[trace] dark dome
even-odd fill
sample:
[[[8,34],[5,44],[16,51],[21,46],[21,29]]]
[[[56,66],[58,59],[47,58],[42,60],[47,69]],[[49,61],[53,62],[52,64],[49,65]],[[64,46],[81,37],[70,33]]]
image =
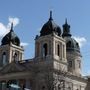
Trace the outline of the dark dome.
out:
[[[80,48],[78,42],[74,39],[70,37],[65,37],[66,43],[66,47],[67,51],[76,51],[80,52]]]
[[[1,45],[11,44],[9,43],[11,43],[15,45],[20,46],[20,41],[18,37],[14,32],[13,30],[13,26],[12,24],[10,32],[7,34],[2,38]]]
[[[75,51],[80,52],[80,48],[78,43],[75,39],[70,36],[72,36],[70,32],[70,26],[67,22],[67,18],[65,21],[65,24],[63,26],[63,32],[62,37],[65,39],[66,43],[66,50],[69,51]]]
[[[61,35],[61,30],[59,26],[53,21],[52,16],[52,12],[50,12],[50,17],[48,21],[48,22],[45,23],[42,28],[40,32],[40,36],[43,36],[51,34],[54,32],[55,33],[59,36]]]

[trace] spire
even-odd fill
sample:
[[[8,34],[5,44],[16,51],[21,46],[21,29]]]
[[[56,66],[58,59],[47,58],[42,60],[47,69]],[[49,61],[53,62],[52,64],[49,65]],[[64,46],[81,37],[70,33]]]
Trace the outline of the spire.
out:
[[[52,17],[52,11],[50,11],[50,16],[49,20],[53,20]]]
[[[13,31],[13,21],[11,24],[11,31]]]
[[[65,20],[65,24],[63,26],[63,32],[62,36],[64,37],[65,36],[71,36],[70,29],[70,25],[68,25],[67,21],[67,17]]]
[[[65,20],[65,24],[67,24],[67,17]]]

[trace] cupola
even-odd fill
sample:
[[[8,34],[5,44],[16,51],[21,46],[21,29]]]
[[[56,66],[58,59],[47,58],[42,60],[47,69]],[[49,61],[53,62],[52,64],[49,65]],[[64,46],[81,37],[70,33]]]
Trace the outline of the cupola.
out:
[[[75,51],[80,52],[80,48],[78,42],[74,39],[70,37],[66,37],[68,38],[65,38],[66,42],[66,50],[69,51]]]
[[[52,11],[50,11],[50,17],[48,21],[44,24],[40,32],[40,36],[43,36],[48,35],[53,33],[53,32],[59,36],[61,35],[61,29],[54,21],[52,17]]]
[[[62,37],[65,39],[66,43],[66,47],[67,51],[76,51],[80,52],[80,48],[78,43],[75,39],[70,36],[72,36],[70,32],[70,26],[67,22],[67,18],[65,21],[65,24],[63,26],[63,32]]]
[[[16,34],[14,33],[13,28],[13,24],[12,22],[10,32],[5,35],[2,39],[1,41],[1,45],[6,45],[11,43],[17,46],[20,46],[20,40]]]

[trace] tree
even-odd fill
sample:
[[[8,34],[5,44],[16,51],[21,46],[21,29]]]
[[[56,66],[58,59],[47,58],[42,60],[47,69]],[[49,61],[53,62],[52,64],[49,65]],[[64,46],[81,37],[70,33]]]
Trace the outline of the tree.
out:
[[[67,74],[68,73],[63,71],[65,70],[60,71],[62,70],[56,70],[49,67],[47,67],[47,68],[44,72],[44,78],[43,76],[46,86],[47,89],[44,90],[65,90],[65,78]]]

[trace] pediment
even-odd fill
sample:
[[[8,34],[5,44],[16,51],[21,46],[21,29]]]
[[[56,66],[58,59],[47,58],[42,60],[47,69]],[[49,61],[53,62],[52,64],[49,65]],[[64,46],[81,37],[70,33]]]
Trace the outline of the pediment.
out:
[[[19,63],[13,62],[9,64],[4,67],[0,70],[0,74],[13,73],[17,72],[21,72],[27,70],[26,67],[25,67],[21,64]]]

